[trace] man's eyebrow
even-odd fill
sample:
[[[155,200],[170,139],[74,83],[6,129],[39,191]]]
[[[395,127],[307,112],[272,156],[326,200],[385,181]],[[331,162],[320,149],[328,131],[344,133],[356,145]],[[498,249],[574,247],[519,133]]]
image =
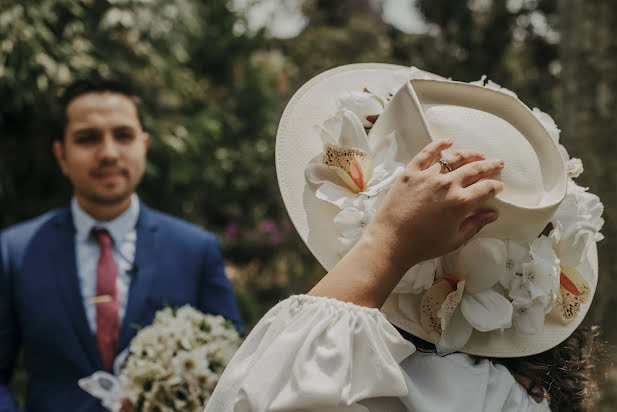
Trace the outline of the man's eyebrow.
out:
[[[99,133],[98,129],[94,128],[81,128],[83,129],[78,129],[73,132],[72,134],[74,135],[78,135],[95,133]]]
[[[122,125],[113,128],[113,131],[129,131],[133,132],[137,129],[135,127],[128,125]]]

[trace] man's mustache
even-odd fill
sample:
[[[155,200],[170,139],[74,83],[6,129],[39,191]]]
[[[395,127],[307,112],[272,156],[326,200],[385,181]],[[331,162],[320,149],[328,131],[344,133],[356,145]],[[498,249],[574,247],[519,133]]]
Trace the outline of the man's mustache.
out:
[[[98,176],[111,173],[117,173],[125,176],[129,176],[129,172],[127,168],[119,166],[101,165],[95,168],[91,169],[89,173],[92,176]]]

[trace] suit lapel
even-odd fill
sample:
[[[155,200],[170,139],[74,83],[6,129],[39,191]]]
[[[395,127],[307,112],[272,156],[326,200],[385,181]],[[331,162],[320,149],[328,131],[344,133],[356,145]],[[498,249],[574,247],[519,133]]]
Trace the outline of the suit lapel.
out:
[[[127,347],[131,338],[135,334],[134,325],[147,326],[139,324],[146,302],[156,270],[156,242],[158,225],[155,217],[149,209],[142,203],[140,203],[140,215],[137,224],[137,239],[135,259],[135,263],[138,269],[132,277],[130,286],[129,295],[124,318],[122,324],[118,349],[120,351]]]
[[[80,283],[77,275],[75,249],[75,231],[70,211],[67,209],[58,215],[54,224],[58,235],[50,245],[51,256],[54,261],[59,287],[67,317],[72,324],[76,335],[91,362],[97,369],[101,369],[102,365],[96,344],[95,338],[88,324],[80,288]]]

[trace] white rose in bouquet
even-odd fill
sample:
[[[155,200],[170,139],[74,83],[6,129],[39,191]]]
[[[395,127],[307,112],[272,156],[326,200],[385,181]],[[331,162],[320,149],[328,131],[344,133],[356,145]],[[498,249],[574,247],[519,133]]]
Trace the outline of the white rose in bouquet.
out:
[[[78,382],[81,388],[101,399],[104,406],[113,412],[118,412],[128,400],[135,411],[202,411],[209,399],[223,371],[240,345],[241,339],[231,322],[222,317],[204,314],[187,305],[176,309],[168,307],[156,313],[153,324],[140,330],[131,342],[128,348],[116,361],[114,367],[115,375],[101,371],[82,379]]]

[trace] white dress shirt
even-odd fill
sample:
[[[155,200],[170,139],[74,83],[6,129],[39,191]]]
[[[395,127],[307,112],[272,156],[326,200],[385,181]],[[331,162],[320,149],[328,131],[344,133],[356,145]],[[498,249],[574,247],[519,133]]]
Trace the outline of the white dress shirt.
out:
[[[75,238],[75,246],[77,270],[81,293],[89,326],[93,333],[96,333],[96,305],[92,300],[96,297],[97,281],[97,267],[100,251],[99,244],[92,235],[92,228],[106,229],[110,234],[113,240],[113,253],[118,275],[116,279],[120,304],[119,314],[121,322],[125,313],[132,272],[134,271],[136,243],[137,238],[136,227],[140,209],[138,197],[134,194],[128,209],[113,220],[104,222],[97,221],[85,212],[78,204],[75,198],[72,199],[71,208],[73,220],[76,229]]]

